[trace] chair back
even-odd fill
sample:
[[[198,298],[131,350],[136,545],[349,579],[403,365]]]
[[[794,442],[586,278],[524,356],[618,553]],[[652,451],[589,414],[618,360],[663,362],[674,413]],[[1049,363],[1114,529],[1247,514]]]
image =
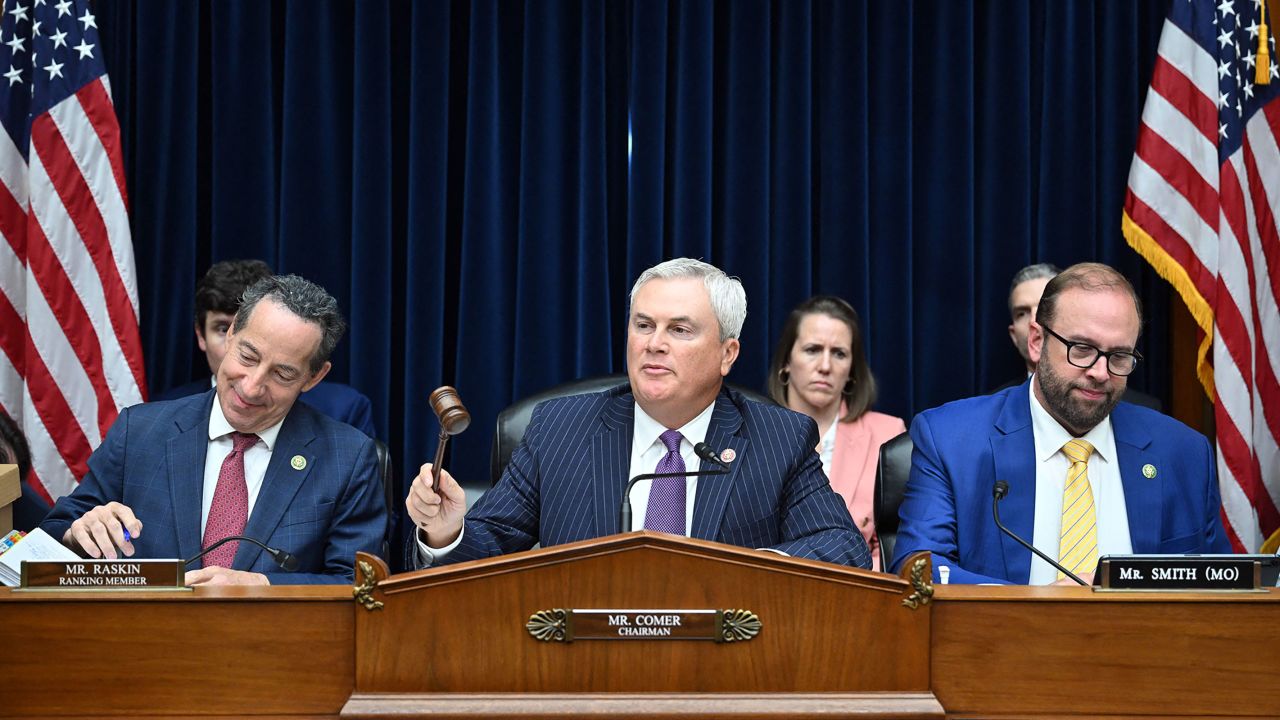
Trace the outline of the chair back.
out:
[[[500,412],[497,418],[493,442],[491,446],[491,486],[499,480],[515,449],[522,440],[535,406],[544,400],[603,391],[626,382],[628,377],[623,374],[611,374],[569,381],[516,401]]]
[[[390,564],[395,564],[390,554],[390,536],[395,532],[400,501],[396,491],[393,470],[393,465],[387,445],[375,438],[374,443],[376,458],[377,470],[383,489],[388,516],[388,522],[382,545],[382,552],[381,557]]]
[[[522,440],[536,405],[550,399],[604,391],[629,381],[627,375],[619,373],[569,381],[514,402],[498,415],[491,451],[491,485],[497,483],[516,448]],[[755,401],[769,403],[773,401],[757,392],[731,384],[726,384],[732,389]]]
[[[894,551],[899,525],[899,508],[903,500],[906,486],[910,471],[913,443],[909,433],[904,432],[884,443],[880,449],[875,481],[874,514],[876,532],[880,542],[881,568],[888,571],[894,558]]]

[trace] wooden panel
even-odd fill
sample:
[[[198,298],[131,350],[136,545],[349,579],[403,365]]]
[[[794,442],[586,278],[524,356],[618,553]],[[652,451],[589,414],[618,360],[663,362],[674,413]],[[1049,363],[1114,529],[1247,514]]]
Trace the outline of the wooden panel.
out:
[[[934,693],[949,713],[985,716],[1087,714],[1182,716],[1280,716],[1280,684],[1274,680],[1280,657],[1276,636],[1280,621],[1280,591],[1255,594],[1102,594],[1083,588],[1002,588],[943,586],[935,596],[932,661]]]
[[[62,715],[66,716],[215,715],[337,714],[352,690],[354,663],[354,605],[349,587],[329,588],[203,589],[187,592],[36,594],[0,589],[0,644],[12,659],[0,676],[0,716]]]
[[[901,606],[911,586],[896,577],[698,541],[639,533],[399,576],[382,583],[377,596],[386,603],[383,610],[357,613],[357,691],[364,693],[783,692],[928,691],[929,612]],[[720,644],[704,641],[611,641],[541,642],[526,632],[525,623],[534,612],[554,608],[691,609],[747,609],[758,613],[764,628],[754,640]]]

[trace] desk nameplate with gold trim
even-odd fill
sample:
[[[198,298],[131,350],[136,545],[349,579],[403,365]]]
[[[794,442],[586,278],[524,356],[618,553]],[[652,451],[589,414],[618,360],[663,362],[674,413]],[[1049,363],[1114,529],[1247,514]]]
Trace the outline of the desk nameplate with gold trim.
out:
[[[760,632],[762,626],[759,618],[750,610],[734,609],[723,610],[705,609],[556,609],[534,612],[526,624],[526,629],[536,639],[549,642],[572,642],[576,640],[708,640],[722,643],[751,640]]]
[[[184,587],[185,570],[182,560],[138,559],[112,560],[28,561],[22,563],[20,589],[59,590],[168,590],[189,589]]]

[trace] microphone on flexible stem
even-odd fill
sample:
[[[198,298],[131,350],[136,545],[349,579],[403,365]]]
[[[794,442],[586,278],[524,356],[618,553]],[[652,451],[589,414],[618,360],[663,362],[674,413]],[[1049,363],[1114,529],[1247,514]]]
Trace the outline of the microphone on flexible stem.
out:
[[[998,509],[999,503],[1007,494],[1009,489],[1007,482],[998,479],[993,485],[993,517],[998,528],[1014,540],[1051,565],[1066,576],[1082,586],[1089,586],[1081,578],[1014,533],[1001,522]]]
[[[694,452],[702,461],[714,464],[728,471],[729,465],[721,459],[716,451],[704,442],[700,442],[694,445]]]
[[[618,527],[622,533],[631,532],[631,489],[642,480],[656,480],[662,478],[703,478],[712,475],[727,475],[729,470],[693,470],[688,473],[646,473],[627,480],[627,486],[622,489],[622,507],[618,511]]]
[[[719,465],[725,469],[715,470],[703,470],[684,472],[653,473],[641,474],[630,479],[625,486],[620,507],[620,532],[629,532],[632,524],[632,508],[629,495],[635,484],[645,480],[651,480],[664,478],[724,475],[728,473],[728,465],[721,460],[717,452],[705,443],[701,442],[694,445],[695,452],[702,461]]]
[[[666,478],[723,475],[728,473],[724,470],[698,470],[700,471],[654,473],[640,474],[630,479],[624,489],[620,509],[620,532],[630,532],[633,514],[629,494],[635,484],[642,481]]]
[[[298,569],[300,563],[294,555],[284,550],[273,548],[253,538],[241,535],[231,535],[223,538],[215,542],[193,557],[185,561],[183,565],[188,565],[200,559],[214,550],[231,541],[241,541],[248,542],[259,547],[269,554],[283,570],[292,572]]]

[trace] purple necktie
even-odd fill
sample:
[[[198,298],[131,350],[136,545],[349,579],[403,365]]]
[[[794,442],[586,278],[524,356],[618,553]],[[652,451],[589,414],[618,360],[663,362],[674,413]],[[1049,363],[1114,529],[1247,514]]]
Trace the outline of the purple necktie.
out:
[[[655,479],[652,484],[645,516],[645,529],[680,535],[684,535],[686,526],[686,478],[682,477]],[[684,472],[686,468],[684,460],[680,453],[681,435],[677,430],[667,430],[659,437],[669,451],[657,464],[655,473]]]

